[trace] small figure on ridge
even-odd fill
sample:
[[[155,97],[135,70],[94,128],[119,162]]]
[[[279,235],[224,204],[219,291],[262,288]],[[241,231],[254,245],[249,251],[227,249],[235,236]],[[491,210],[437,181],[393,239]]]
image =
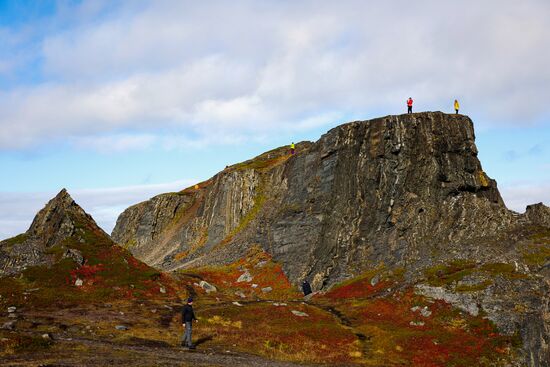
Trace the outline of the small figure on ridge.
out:
[[[459,109],[460,107],[459,103],[457,99],[455,99],[454,104],[454,108],[456,112],[457,115],[459,113]]]
[[[409,99],[407,101],[407,106],[408,108],[407,113],[412,113],[413,101],[413,100],[410,96]]]
[[[293,141],[290,146],[290,150],[292,156],[293,155],[295,154],[295,145]]]

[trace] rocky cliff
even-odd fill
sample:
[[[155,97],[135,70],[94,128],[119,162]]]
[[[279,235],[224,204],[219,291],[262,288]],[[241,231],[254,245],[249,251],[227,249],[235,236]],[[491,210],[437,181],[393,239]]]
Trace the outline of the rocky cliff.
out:
[[[282,265],[286,275],[296,284],[307,277],[318,290],[373,269],[387,269],[405,274],[404,283],[415,284],[418,293],[446,301],[472,314],[485,313],[506,334],[520,333],[523,341],[526,363],[531,366],[548,366],[549,354],[548,274],[550,235],[550,216],[548,208],[543,205],[531,206],[523,216],[507,210],[499,194],[496,183],[485,174],[477,157],[473,123],[468,117],[435,112],[386,117],[344,124],[329,131],[314,143],[299,143],[293,156],[285,146],[250,160],[227,168],[209,180],[180,192],[161,195],[127,209],[119,218],[111,237],[148,264],[168,270],[223,264],[240,259],[252,246],[259,245]]]
[[[162,195],[127,209],[120,217],[112,234],[114,240],[126,245],[134,254],[153,265],[168,269],[232,260],[250,245],[259,244],[284,265],[286,273],[295,281],[305,278],[313,279],[315,287],[319,288],[351,276],[365,269],[381,263],[391,266],[415,267],[428,264],[434,259],[464,247],[459,245],[504,230],[515,218],[505,207],[494,182],[485,174],[477,157],[472,120],[464,116],[437,113],[411,114],[345,124],[331,130],[315,143],[301,143],[293,156],[284,148],[267,153],[252,160],[229,167],[208,181],[181,192]]]

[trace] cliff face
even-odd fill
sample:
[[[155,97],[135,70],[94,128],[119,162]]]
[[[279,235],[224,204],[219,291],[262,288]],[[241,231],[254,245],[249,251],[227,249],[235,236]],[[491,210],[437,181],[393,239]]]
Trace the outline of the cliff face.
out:
[[[514,219],[503,203],[495,184],[482,170],[474,140],[473,124],[469,118],[439,113],[411,114],[344,124],[328,132],[317,143],[298,143],[297,155],[290,156],[285,148],[270,152],[253,160],[230,167],[208,181],[179,193],[161,195],[130,208],[121,215],[112,234],[115,241],[127,245],[134,254],[149,263],[167,269],[228,261],[240,256],[250,245],[259,244],[281,262],[290,278],[296,281],[308,277],[318,289],[381,263],[391,266],[415,267],[428,264],[436,256],[452,251],[458,244],[493,233],[506,227]]]
[[[496,183],[485,174],[477,157],[473,124],[469,117],[435,112],[387,117],[344,124],[331,130],[314,143],[298,143],[296,155],[290,155],[288,148],[280,148],[245,162],[227,168],[209,180],[180,192],[161,195],[127,209],[119,218],[111,237],[148,264],[168,270],[223,264],[240,259],[253,245],[259,245],[283,266],[286,275],[295,283],[308,278],[315,289],[325,289],[338,282],[358,275],[366,270],[383,269],[404,273],[404,283],[415,284],[418,293],[448,302],[471,314],[485,313],[502,331],[509,334],[520,333],[524,347],[523,361],[530,366],[548,366],[550,341],[548,267],[550,239],[550,211],[543,204],[531,206],[523,216],[507,210],[499,194]]]

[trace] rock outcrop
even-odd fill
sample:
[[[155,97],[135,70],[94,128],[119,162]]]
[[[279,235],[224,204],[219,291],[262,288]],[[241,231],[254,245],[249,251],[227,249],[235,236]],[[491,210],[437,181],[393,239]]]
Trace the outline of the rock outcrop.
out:
[[[277,149],[245,162],[228,167],[208,181],[180,192],[161,195],[127,209],[119,218],[112,234],[113,239],[130,250],[135,256],[151,265],[170,270],[228,263],[239,259],[253,246],[259,245],[283,266],[286,275],[296,284],[308,278],[316,290],[323,290],[340,281],[372,269],[381,268],[404,272],[404,282],[416,285],[431,297],[444,299],[469,312],[483,312],[506,333],[521,333],[524,347],[524,359],[529,366],[548,366],[549,355],[548,274],[549,263],[547,231],[550,237],[549,209],[541,204],[530,207],[523,216],[508,210],[504,205],[495,182],[485,174],[477,156],[473,123],[467,116],[428,112],[347,123],[331,130],[314,143],[304,142],[297,144],[296,154],[291,155],[287,147]],[[431,284],[425,280],[427,270],[436,268],[457,260],[465,261],[480,272],[450,284]]]
[[[465,116],[436,113],[423,113],[382,118],[345,124],[331,130],[315,143],[301,143],[292,157],[284,147],[248,161],[228,168],[208,181],[182,192],[162,195],[128,209],[120,217],[112,234],[114,240],[129,247],[134,254],[150,264],[168,269],[232,260],[252,244],[258,244],[282,263],[286,272],[293,281],[310,278],[317,289],[349,277],[365,269],[381,263],[391,266],[426,266],[434,257],[463,248],[457,245],[504,230],[515,219],[503,203],[495,182],[484,173],[477,157],[472,121]]]
[[[43,209],[37,214],[28,230],[23,234],[7,240],[0,242],[0,276],[15,274],[30,266],[47,264],[53,259],[47,251],[53,246],[62,242],[70,237],[77,236],[81,242],[85,240],[79,235],[83,233],[82,228],[87,228],[107,238],[107,234],[100,229],[92,218],[79,206],[75,202],[64,188],[56,197],[49,201]],[[70,250],[70,257],[79,259],[82,264],[83,260],[76,250]]]

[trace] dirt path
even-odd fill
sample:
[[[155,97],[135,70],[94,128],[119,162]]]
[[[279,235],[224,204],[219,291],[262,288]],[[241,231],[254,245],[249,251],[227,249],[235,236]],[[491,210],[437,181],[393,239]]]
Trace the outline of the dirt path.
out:
[[[189,366],[210,367],[227,366],[260,367],[266,366],[279,367],[296,367],[315,366],[269,360],[256,356],[208,348],[198,348],[195,352],[170,346],[161,342],[153,342],[145,340],[132,345],[124,344],[117,344],[106,341],[82,338],[62,339],[56,339],[55,348],[47,351],[22,354],[0,360],[1,366],[41,366],[45,367],[92,366],[173,366],[184,367]]]

